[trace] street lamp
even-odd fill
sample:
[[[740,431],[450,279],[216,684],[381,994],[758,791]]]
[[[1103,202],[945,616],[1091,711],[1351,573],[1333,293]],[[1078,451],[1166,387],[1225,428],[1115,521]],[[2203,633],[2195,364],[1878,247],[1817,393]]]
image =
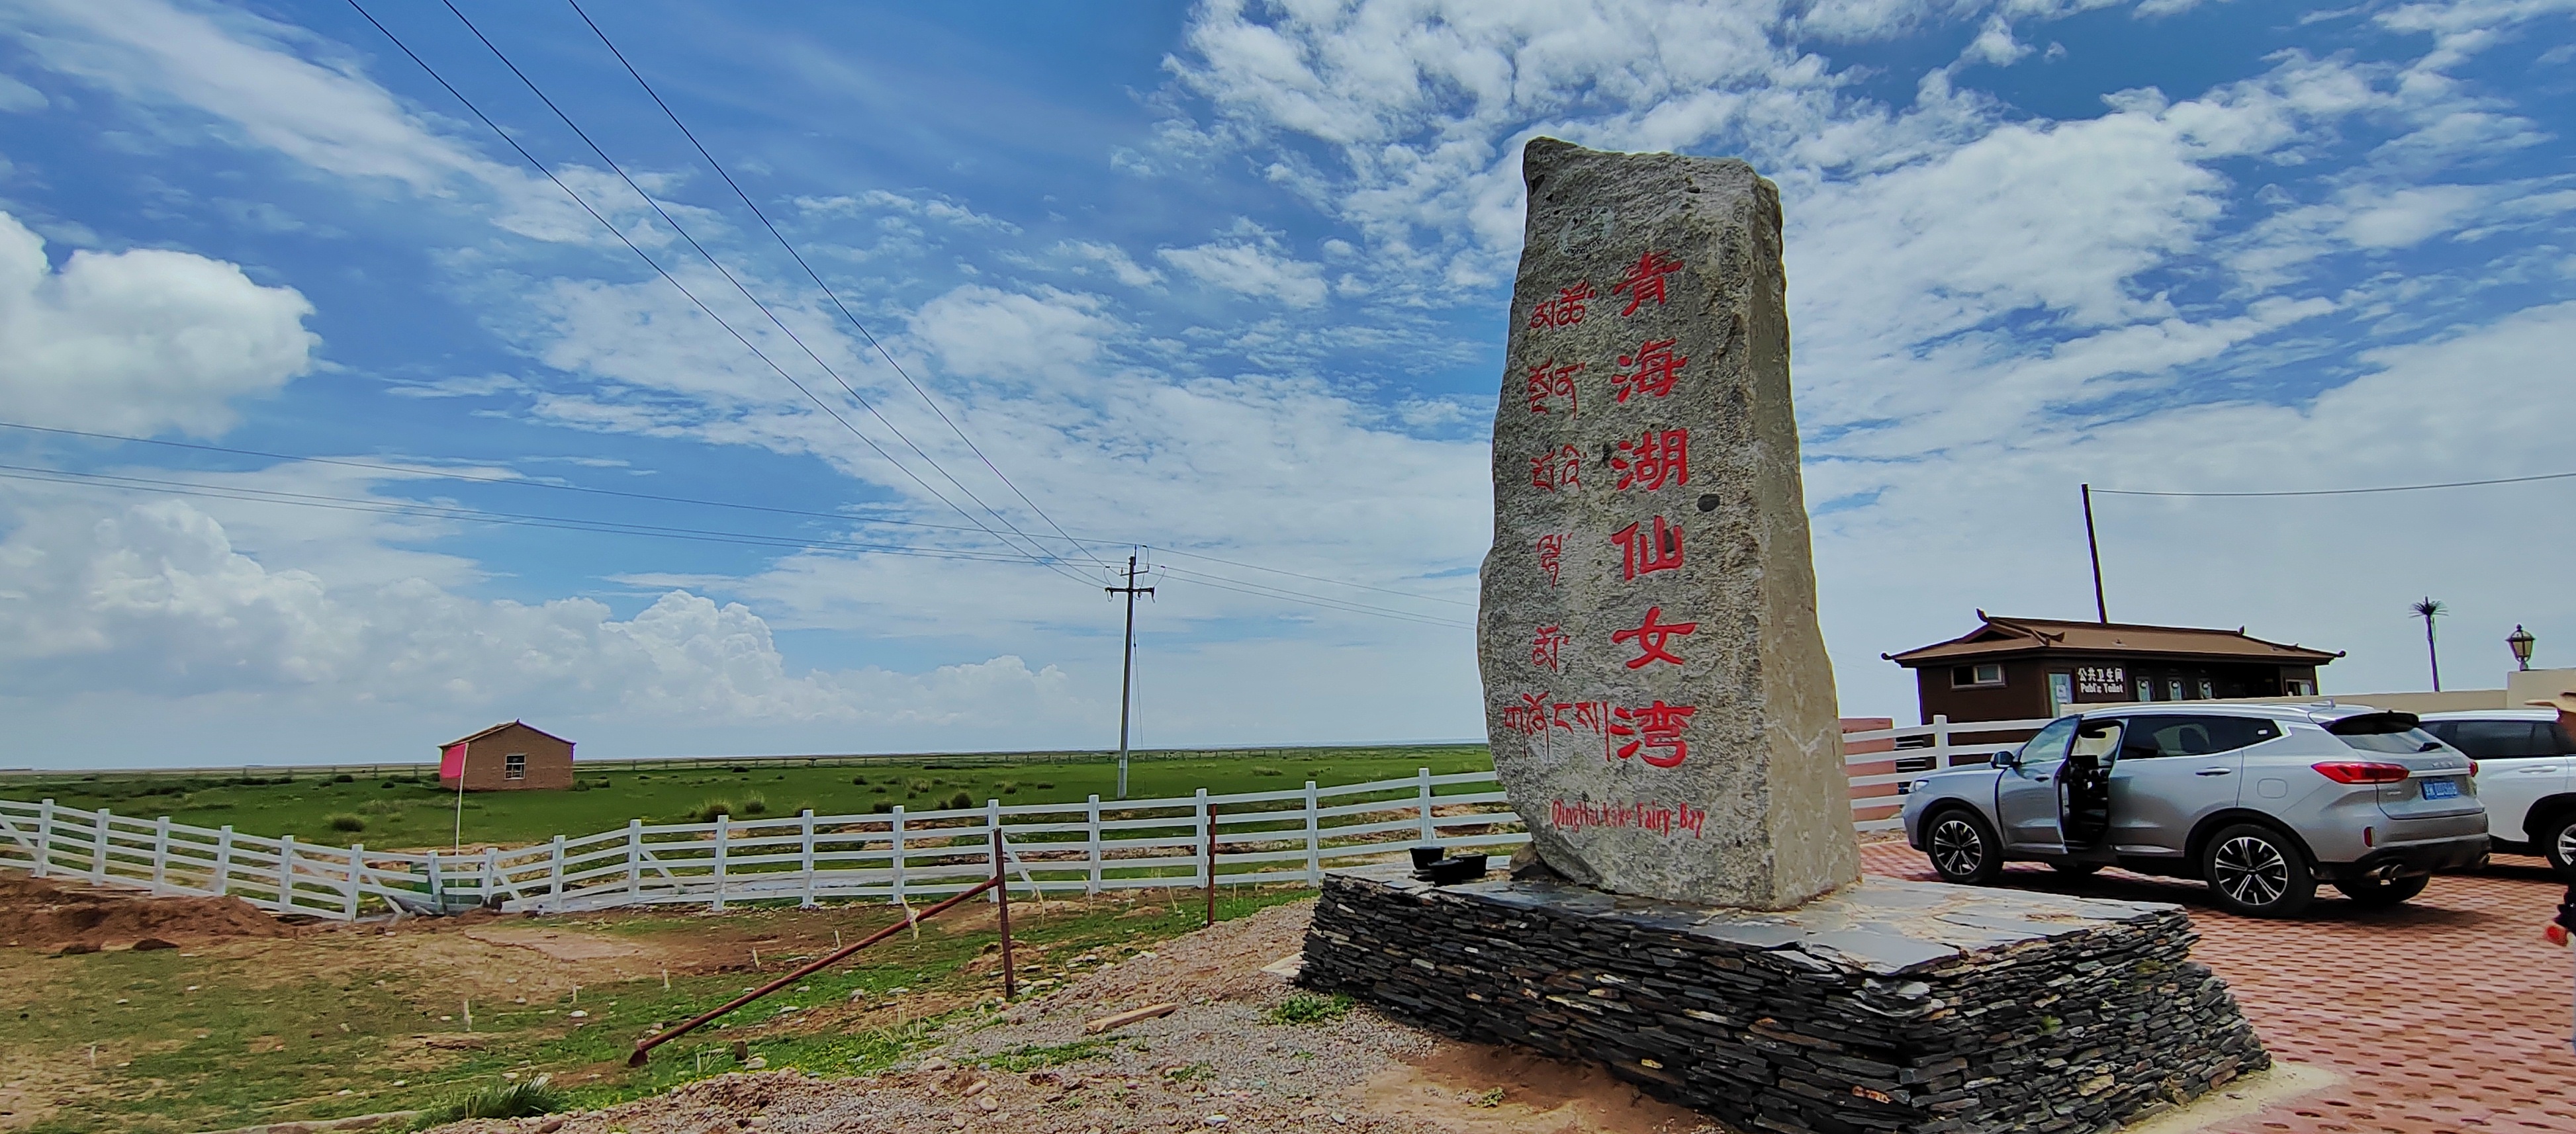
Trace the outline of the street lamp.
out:
[[[2517,623],[2516,629],[2507,637],[2507,643],[2517,661],[2519,669],[2528,671],[2536,638]]]

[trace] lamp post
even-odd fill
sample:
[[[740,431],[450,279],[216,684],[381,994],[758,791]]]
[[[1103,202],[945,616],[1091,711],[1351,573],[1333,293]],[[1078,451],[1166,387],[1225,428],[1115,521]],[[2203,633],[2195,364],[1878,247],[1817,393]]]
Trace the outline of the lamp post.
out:
[[[2508,645],[2517,661],[2518,669],[2526,671],[2530,668],[2529,664],[2536,638],[2518,623],[2516,628],[2506,639]]]

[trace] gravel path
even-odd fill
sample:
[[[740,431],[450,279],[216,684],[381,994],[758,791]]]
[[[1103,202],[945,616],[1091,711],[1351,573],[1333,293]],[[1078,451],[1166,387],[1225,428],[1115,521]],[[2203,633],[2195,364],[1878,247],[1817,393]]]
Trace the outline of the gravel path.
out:
[[[1329,1023],[1293,1025],[1268,1022],[1264,1013],[1295,990],[1262,967],[1299,950],[1312,903],[1275,907],[1169,942],[976,1023],[959,1025],[943,1044],[885,1074],[866,1078],[815,1078],[796,1071],[725,1075],[603,1111],[546,1120],[480,1121],[441,1128],[451,1134],[532,1130],[549,1124],[561,1134],[701,1134],[745,1130],[794,1134],[853,1131],[924,1134],[997,1129],[1019,1134],[1107,1134],[1215,1129],[1324,1130],[1378,1134],[1526,1131],[1566,1134],[1615,1131],[1660,1134],[1716,1130],[1694,1115],[1646,1101],[1602,1075],[1551,1064],[1552,1074],[1532,1077],[1525,1058],[1443,1041],[1360,1009]],[[1082,1033],[1086,1021],[1163,1000],[1181,1005],[1171,1014],[1093,1037]],[[985,1063],[1030,1065],[1032,1054],[1051,1047],[1079,1057],[1016,1072]],[[1536,1077],[1556,1080],[1546,1097],[1521,1098]],[[1095,1048],[1061,1050],[1088,1040]]]

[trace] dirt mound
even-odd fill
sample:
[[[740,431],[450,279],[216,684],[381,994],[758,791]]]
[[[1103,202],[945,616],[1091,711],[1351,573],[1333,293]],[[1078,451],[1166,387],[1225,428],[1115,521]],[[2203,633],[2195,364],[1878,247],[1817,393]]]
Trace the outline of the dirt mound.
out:
[[[0,943],[28,948],[48,948],[78,944],[100,949],[149,939],[174,943],[234,937],[278,937],[289,932],[281,922],[236,897],[160,897],[75,886],[8,873],[0,873]]]

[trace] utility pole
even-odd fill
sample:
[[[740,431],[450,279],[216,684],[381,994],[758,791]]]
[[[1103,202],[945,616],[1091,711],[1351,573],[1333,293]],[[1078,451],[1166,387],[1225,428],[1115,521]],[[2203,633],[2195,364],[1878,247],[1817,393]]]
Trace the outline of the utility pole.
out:
[[[2081,492],[2089,553],[2091,560],[2092,580],[2097,602],[2097,622],[2108,625],[2107,609],[2104,597],[2101,569],[2089,484],[2084,482],[2081,486]]]
[[[1134,633],[1134,607],[1138,594],[1154,594],[1154,587],[1137,588],[1138,558],[1131,554],[1126,570],[1125,587],[1104,587],[1106,593],[1126,595],[1126,625],[1122,659],[1121,709],[1116,798],[1125,799],[1128,791],[1129,731],[1133,660],[1135,650]]]

